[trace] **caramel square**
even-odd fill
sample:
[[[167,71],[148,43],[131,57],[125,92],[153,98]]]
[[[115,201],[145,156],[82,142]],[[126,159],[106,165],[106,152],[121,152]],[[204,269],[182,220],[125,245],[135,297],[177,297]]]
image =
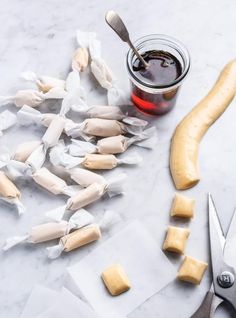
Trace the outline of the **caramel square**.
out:
[[[178,275],[178,279],[184,281],[194,284],[199,285],[208,266],[208,264],[204,262],[199,261],[189,256],[185,256],[185,258],[179,270]]]
[[[165,240],[163,246],[163,250],[165,250],[176,253],[183,254],[185,250],[186,243],[190,233],[189,229],[179,227],[169,226],[167,230],[167,232]]]
[[[116,296],[121,294],[127,291],[131,288],[131,285],[127,276],[122,266],[118,264],[116,264],[111,266],[104,270],[101,276],[104,283],[111,295]]]
[[[171,210],[171,216],[176,217],[188,218],[192,218],[194,214],[195,202],[195,200],[185,196],[178,194],[176,194],[173,200]]]

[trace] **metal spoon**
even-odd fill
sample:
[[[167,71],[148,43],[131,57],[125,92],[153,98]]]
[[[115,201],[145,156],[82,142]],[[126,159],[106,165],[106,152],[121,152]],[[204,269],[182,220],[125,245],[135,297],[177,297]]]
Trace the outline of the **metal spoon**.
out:
[[[108,11],[105,16],[105,19],[107,23],[117,34],[124,42],[128,43],[128,44],[145,68],[149,67],[148,66],[148,64],[143,58],[134,46],[131,41],[129,35],[128,31],[124,23],[120,17],[116,12],[112,11]]]

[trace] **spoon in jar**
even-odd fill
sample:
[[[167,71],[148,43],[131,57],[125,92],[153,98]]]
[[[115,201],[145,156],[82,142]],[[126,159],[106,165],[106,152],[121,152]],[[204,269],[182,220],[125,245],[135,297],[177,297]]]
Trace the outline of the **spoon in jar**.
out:
[[[144,67],[145,68],[147,68],[149,65],[143,58],[138,51],[134,46],[130,39],[128,31],[124,23],[120,17],[116,12],[112,11],[108,11],[105,16],[105,19],[107,23],[117,34],[121,39],[122,40],[128,44],[133,51]]]

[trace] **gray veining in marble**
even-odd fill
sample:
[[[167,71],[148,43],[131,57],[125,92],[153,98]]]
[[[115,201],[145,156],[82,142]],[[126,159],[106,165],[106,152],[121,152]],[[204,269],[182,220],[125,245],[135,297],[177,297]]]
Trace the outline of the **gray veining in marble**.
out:
[[[162,33],[171,35],[183,41],[189,49],[192,60],[191,72],[181,91],[176,108],[166,116],[150,121],[157,127],[159,138],[155,151],[139,150],[145,160],[137,167],[129,168],[121,167],[117,170],[127,172],[129,177],[124,197],[110,200],[103,200],[89,209],[94,212],[105,207],[118,210],[125,220],[140,218],[148,227],[161,246],[166,226],[170,223],[169,212],[172,197],[175,191],[169,174],[168,163],[170,138],[177,123],[210,88],[222,66],[236,54],[236,47],[234,26],[236,15],[236,2],[232,0],[194,0],[190,1],[178,0],[155,1],[151,0],[127,1],[77,0],[0,0],[0,95],[11,94],[17,90],[30,85],[23,82],[19,77],[20,71],[33,70],[39,74],[65,77],[70,67],[70,61],[75,45],[75,30],[79,28],[98,32],[103,45],[103,55],[115,73],[120,86],[128,90],[128,84],[124,62],[124,58],[127,48],[107,26],[104,21],[104,13],[109,9],[115,9],[121,14],[128,26],[133,39],[151,33]],[[222,117],[209,131],[201,144],[200,155],[200,166],[202,178],[200,184],[185,193],[197,199],[196,217],[190,223],[191,234],[186,252],[197,258],[208,261],[206,193],[211,191],[216,200],[222,222],[226,229],[236,203],[236,169],[235,112],[236,100]],[[91,245],[54,261],[47,260],[45,250],[46,245],[34,246],[22,246],[6,253],[0,252],[0,318],[18,318],[33,286],[38,283],[55,288],[61,287],[65,279],[65,268],[81,259],[87,253],[95,247]],[[191,286],[178,282],[174,282],[149,300],[128,317],[132,318],[188,318],[200,303],[210,283],[210,273],[207,272],[200,287]],[[30,226],[43,220],[45,210],[63,203],[66,198],[53,196],[41,189],[31,181],[18,183],[22,191],[22,199],[27,205],[28,212],[19,220],[14,211],[5,204],[0,203],[1,221],[0,239],[17,234],[25,233]],[[24,128],[14,127],[1,138],[1,146],[6,145],[12,149],[20,142],[42,136],[44,129],[39,127]],[[101,104],[105,102],[105,91],[91,78],[84,80],[88,95],[89,103]],[[220,309],[215,316],[216,318],[233,317],[227,309]],[[170,260],[178,267],[181,260],[169,256]],[[56,106],[51,102],[46,105],[55,110]],[[113,233],[107,233],[105,239]]]

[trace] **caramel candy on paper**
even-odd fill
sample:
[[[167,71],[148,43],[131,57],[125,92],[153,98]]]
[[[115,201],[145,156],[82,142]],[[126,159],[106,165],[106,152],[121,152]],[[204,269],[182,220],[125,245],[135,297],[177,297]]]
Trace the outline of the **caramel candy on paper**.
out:
[[[101,238],[101,232],[98,225],[91,225],[86,227],[85,227],[75,231],[61,238],[60,243],[63,245],[65,253],[78,248],[84,245],[88,244]]]
[[[116,167],[118,163],[116,157],[113,155],[107,154],[109,155],[95,154],[87,154],[83,163],[82,163],[85,168],[90,169],[112,169]]]
[[[35,182],[40,185],[44,188],[48,190],[50,192],[56,195],[63,193],[63,191],[67,186],[66,182],[62,179],[50,172],[47,168],[43,167],[42,168],[37,170],[32,176]]]
[[[119,135],[126,132],[125,127],[123,124],[116,120],[112,120],[95,118],[89,118],[84,121],[84,126],[83,131],[85,134],[92,135],[100,137],[107,137]]]
[[[103,271],[102,275],[102,279],[104,283],[111,295],[116,296],[127,291],[131,288],[131,285],[127,276],[122,266],[118,264],[117,265],[113,265]]]
[[[184,281],[194,284],[199,285],[208,266],[208,264],[204,262],[199,261],[189,256],[185,256],[185,258],[179,270],[178,275],[178,279]]]
[[[175,217],[192,218],[194,214],[195,200],[179,194],[177,193],[174,198],[173,201],[171,209],[171,216]]]
[[[166,238],[163,245],[163,249],[168,251],[177,253],[182,254],[184,253],[186,242],[188,238],[190,233],[189,229],[181,228],[179,227],[169,226],[167,232]]]
[[[19,190],[17,188],[12,182],[4,173],[5,172],[0,171],[0,196],[1,196],[5,198],[20,198],[21,195]]]
[[[30,155],[36,148],[40,146],[41,142],[42,141],[37,140],[33,140],[33,141],[24,142],[24,143],[18,145],[14,154],[13,159],[18,161],[25,162]]]

